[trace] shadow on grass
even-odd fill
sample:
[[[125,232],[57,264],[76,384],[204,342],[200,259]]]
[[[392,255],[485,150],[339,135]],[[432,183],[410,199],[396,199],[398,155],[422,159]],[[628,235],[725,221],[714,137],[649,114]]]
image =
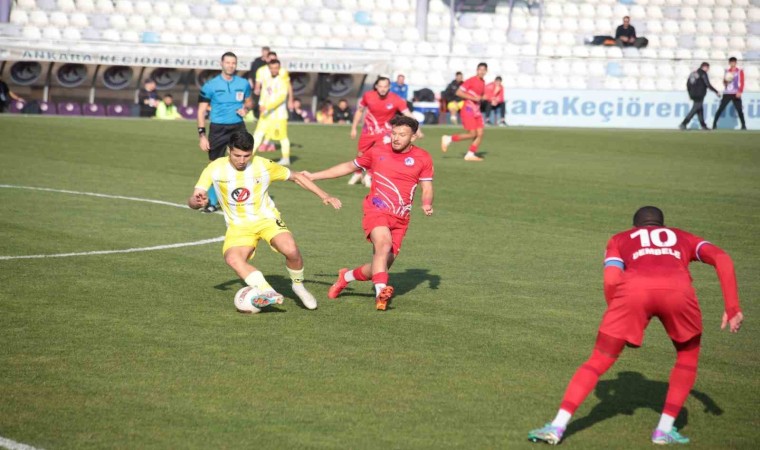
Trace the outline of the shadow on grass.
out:
[[[573,421],[569,424],[564,436],[565,440],[572,435],[618,415],[633,415],[636,409],[643,408],[651,409],[659,414],[663,407],[668,387],[668,382],[649,380],[639,372],[619,372],[617,379],[601,381],[598,383],[594,393],[600,401],[586,416]],[[691,394],[704,405],[704,412],[716,415],[722,415],[724,411],[706,394],[692,389]],[[683,407],[674,425],[680,430],[688,424],[688,411]]]
[[[390,272],[389,283],[394,287],[394,298],[403,295],[415,289],[420,285],[427,282],[428,288],[434,290],[438,289],[441,281],[440,275],[431,274],[429,269],[407,269],[403,272],[398,273]],[[343,291],[345,295],[375,298],[374,288],[371,282],[353,282]],[[313,280],[312,283],[331,286],[334,281],[328,282]],[[322,277],[335,277],[334,274],[321,273],[314,275]],[[358,293],[357,291],[364,290],[366,287],[367,293]]]
[[[415,289],[427,281],[429,289],[438,289],[441,281],[440,275],[430,274],[430,269],[408,269],[400,273],[391,273],[390,283],[395,289],[394,298],[403,295]],[[275,290],[292,299],[297,299],[291,288],[291,280],[285,276],[277,275],[267,275],[266,279]],[[343,292],[347,295],[371,298],[375,297],[374,289],[371,282],[351,284],[355,289],[349,287]],[[242,280],[235,278],[214,286],[214,289],[233,292],[245,286]],[[307,279],[305,283],[307,287],[310,283],[330,286],[333,282],[327,282]],[[315,276],[327,277],[335,275],[321,273]],[[277,307],[269,306],[266,311],[275,311]],[[303,309],[307,309],[297,300],[296,304]],[[362,290],[367,289],[366,293],[359,293],[355,290]],[[285,312],[280,309],[275,312]]]

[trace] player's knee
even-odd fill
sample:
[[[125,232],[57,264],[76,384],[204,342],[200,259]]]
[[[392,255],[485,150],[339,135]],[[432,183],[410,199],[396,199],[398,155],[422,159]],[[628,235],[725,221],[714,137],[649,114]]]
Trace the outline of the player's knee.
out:
[[[235,252],[227,252],[224,256],[225,263],[229,266],[234,269],[238,268],[241,264],[245,262],[241,256]]]
[[[594,348],[600,352],[612,358],[616,358],[619,356],[626,344],[625,340],[613,337],[601,332],[599,332],[597,336]]]
[[[679,342],[673,341],[674,346],[677,352],[692,351],[700,348],[701,342],[701,333],[684,342]]]

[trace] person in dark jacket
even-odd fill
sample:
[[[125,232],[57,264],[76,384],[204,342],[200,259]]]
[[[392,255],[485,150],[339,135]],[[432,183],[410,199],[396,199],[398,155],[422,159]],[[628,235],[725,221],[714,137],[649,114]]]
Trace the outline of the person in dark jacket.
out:
[[[683,121],[679,126],[680,130],[685,130],[695,114],[697,115],[702,129],[707,130],[709,129],[706,124],[704,118],[704,112],[703,103],[708,89],[712,90],[719,98],[721,94],[711,85],[707,74],[710,66],[708,62],[703,62],[699,69],[691,73],[687,82],[687,89],[689,96],[693,102],[693,106]]]
[[[442,97],[446,103],[446,107],[450,115],[450,120],[452,124],[457,124],[457,119],[458,111],[463,107],[464,103],[463,99],[459,98],[456,94],[459,87],[463,82],[463,76],[462,72],[456,72],[455,78],[446,88],[442,93]]]

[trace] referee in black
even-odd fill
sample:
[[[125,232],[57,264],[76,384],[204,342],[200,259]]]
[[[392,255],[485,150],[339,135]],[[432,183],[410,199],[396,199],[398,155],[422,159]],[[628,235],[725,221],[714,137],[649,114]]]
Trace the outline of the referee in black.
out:
[[[704,106],[703,108],[704,99],[707,93],[707,89],[711,90],[720,98],[719,92],[710,83],[707,73],[710,67],[709,63],[703,62],[697,70],[691,73],[687,81],[687,89],[689,96],[693,102],[693,106],[683,121],[679,126],[680,130],[685,130],[693,118],[696,113],[702,130],[709,130],[704,119]]]
[[[237,56],[231,52],[223,53],[221,60],[222,73],[206,82],[201,89],[199,95],[198,114],[197,118],[200,149],[208,153],[210,162],[225,156],[230,137],[235,131],[247,131],[243,119],[248,112],[248,107],[251,103],[251,88],[248,80],[235,75],[237,68]],[[219,206],[214,188],[208,192],[209,201],[208,206],[201,211],[207,212],[215,212]],[[205,117],[209,107],[211,107],[209,132],[207,138],[205,126]]]

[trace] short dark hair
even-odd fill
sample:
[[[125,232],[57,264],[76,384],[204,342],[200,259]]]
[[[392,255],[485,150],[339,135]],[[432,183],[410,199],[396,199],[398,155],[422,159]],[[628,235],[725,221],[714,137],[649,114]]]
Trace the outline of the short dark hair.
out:
[[[275,59],[268,61],[267,65],[281,65],[280,60],[275,58]]]
[[[455,76],[462,75],[464,74],[460,71],[457,71],[455,74]]]
[[[274,56],[275,58],[277,57],[277,53],[273,51],[270,51],[268,54],[268,56]]]
[[[226,52],[222,55],[221,60],[224,60],[225,57],[232,57],[236,59],[237,61],[237,57],[235,53],[229,51],[227,52]]]
[[[267,51],[268,52],[270,51],[270,47],[268,46],[264,46],[260,49]]]
[[[633,220],[633,225],[637,227],[656,225],[657,226],[664,226],[664,214],[660,209],[654,206],[645,206],[638,209],[634,215]]]
[[[737,58],[735,57],[730,57],[728,61],[731,62],[737,62]]]
[[[481,67],[485,67],[487,69],[488,67],[487,63],[483,62],[482,62],[478,64],[477,68],[479,69]]]
[[[386,81],[390,82],[390,79],[387,77],[382,76],[378,76],[373,86],[374,87],[376,88],[378,84],[382,81]]]
[[[231,149],[235,148],[244,151],[252,151],[254,147],[254,140],[253,135],[246,131],[237,131],[232,133],[230,137],[229,144],[229,148]]]
[[[402,115],[398,115],[389,121],[389,123],[392,127],[403,126],[407,126],[411,129],[413,133],[417,132],[419,128],[419,123],[416,119],[406,116]]]
[[[497,81],[502,81],[502,77],[500,76],[498,76],[494,79]]]
[[[166,98],[172,98],[173,100],[173,96],[170,94],[165,94],[163,98],[165,99]]]

